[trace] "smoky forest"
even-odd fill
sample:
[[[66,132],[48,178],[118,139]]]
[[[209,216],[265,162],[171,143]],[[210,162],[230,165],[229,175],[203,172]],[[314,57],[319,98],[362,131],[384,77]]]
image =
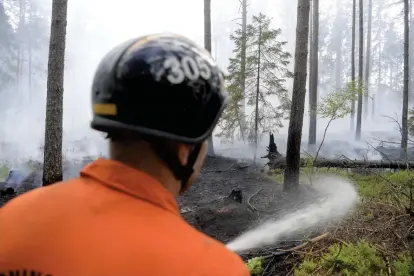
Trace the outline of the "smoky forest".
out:
[[[414,25],[412,0],[175,0],[132,1],[62,0],[0,0],[0,206],[33,190],[78,176],[83,167],[99,158],[108,158],[108,141],[104,135],[90,129],[92,80],[99,62],[108,51],[125,40],[153,33],[170,32],[184,35],[206,49],[223,70],[228,103],[213,133],[208,139],[208,152],[203,166],[192,187],[177,199],[182,217],[193,227],[219,241],[242,258],[251,275],[303,275],[414,276],[414,171],[414,106]]]

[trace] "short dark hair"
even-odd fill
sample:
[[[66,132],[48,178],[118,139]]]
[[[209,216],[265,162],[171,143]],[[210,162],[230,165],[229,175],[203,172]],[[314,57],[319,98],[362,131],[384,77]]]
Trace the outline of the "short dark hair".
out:
[[[134,132],[126,131],[116,132],[107,133],[106,138],[110,140],[111,142],[124,143],[127,145],[130,142],[146,142],[155,147],[160,148],[170,154],[176,155],[178,152],[178,147],[181,143],[168,139],[162,137],[158,137],[154,136],[138,134]]]

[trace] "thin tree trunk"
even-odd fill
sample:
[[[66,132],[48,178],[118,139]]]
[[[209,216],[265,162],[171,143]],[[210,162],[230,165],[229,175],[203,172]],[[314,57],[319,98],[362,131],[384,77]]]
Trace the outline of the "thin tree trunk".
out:
[[[409,7],[409,12],[410,16],[409,23],[410,21],[409,40],[409,51],[413,54],[414,49],[413,45],[414,37],[414,28],[413,11],[413,7],[412,0],[410,0]],[[410,65],[409,74],[409,93],[410,95],[414,95],[414,59],[412,54],[410,56],[409,54],[409,67]]]
[[[256,158],[258,143],[258,134],[259,114],[259,105],[260,85],[260,76],[261,56],[261,46],[262,26],[260,22],[259,31],[258,52],[257,76],[256,85],[256,89],[255,110],[255,142],[254,147],[255,145],[254,154],[254,162],[256,162]]]
[[[318,47],[319,37],[319,0],[313,0],[312,9],[312,20],[313,24],[312,29],[313,29],[312,42],[312,61],[311,65],[312,77],[312,86],[309,95],[309,102],[310,118],[308,143],[312,152],[315,150],[316,141],[317,119],[317,115],[318,81],[318,55],[319,51]]]
[[[241,134],[243,141],[245,140],[246,130],[245,108],[246,104],[245,99],[245,85],[246,79],[245,81],[246,73],[246,47],[247,37],[246,33],[247,27],[247,0],[243,0],[242,5],[242,37],[241,52],[240,85],[240,89],[243,96],[240,105],[241,105],[239,117],[241,129]]]
[[[17,97],[19,98],[19,102],[22,96],[21,91],[22,85],[22,72],[24,56],[24,46],[23,48],[24,40],[25,16],[25,5],[24,0],[19,0],[19,14],[18,35],[18,47],[17,68]]]
[[[294,74],[292,100],[288,133],[286,157],[286,167],[284,173],[284,190],[288,191],[298,187],[299,183],[300,155],[304,109],[306,92],[307,65],[308,47],[309,23],[310,0],[298,0],[297,15],[296,40],[295,51],[295,57]]]
[[[363,93],[363,48],[364,44],[363,23],[363,0],[359,0],[359,52],[358,85],[358,97],[357,116],[356,135],[355,137],[358,142],[361,138],[362,119]]]
[[[335,80],[335,90],[338,91],[341,89],[342,85],[342,52],[343,30],[343,18],[342,13],[343,11],[339,8],[338,8],[336,16],[335,32],[339,33],[337,34],[339,35],[335,38],[336,48],[335,46],[336,57],[336,66],[335,71],[336,69]],[[342,1],[338,0],[337,1],[337,6],[340,7]]]
[[[369,0],[368,5],[368,18],[367,39],[366,57],[365,72],[365,82],[364,80],[365,85],[364,106],[364,119],[366,120],[368,117],[368,110],[369,88],[369,81],[371,70],[370,66],[371,56],[371,47],[372,25],[372,0]]]
[[[401,135],[402,135],[401,142],[401,158],[406,160],[407,156],[408,132],[408,122],[407,124],[408,116],[408,112],[409,90],[409,0],[404,0],[404,73],[403,96],[402,120],[401,124],[402,126]]]
[[[342,73],[342,31],[339,38],[340,40],[336,43],[338,43],[336,51],[336,66],[335,87],[336,91],[339,91],[341,89],[342,83],[342,77],[341,79]]]
[[[355,65],[355,51],[356,41],[355,43],[356,37],[356,0],[353,0],[352,22],[352,37],[351,64],[351,80],[353,89],[357,88],[356,87]],[[353,97],[351,104],[351,130],[354,130],[355,116],[355,100]]]
[[[28,99],[29,105],[31,101],[32,85],[32,35],[30,31],[29,30],[28,37]],[[32,3],[30,7],[29,18],[29,24],[33,24],[33,5]]]
[[[21,28],[20,27],[19,33],[21,41],[20,48],[21,46],[21,50],[20,55],[21,53],[20,59],[21,64],[19,68],[20,72],[19,71],[20,78],[22,78],[24,73],[23,68],[24,68],[25,56],[25,36],[27,35],[26,26],[26,4],[25,0],[20,0],[20,6],[21,18],[19,23]]]
[[[378,48],[379,46],[378,52],[379,50],[378,59],[378,79],[377,90],[375,94],[374,96],[373,94],[372,105],[372,118],[376,117],[375,116],[375,114],[376,104],[375,106],[376,101],[380,103],[380,98],[381,88],[382,68],[382,42],[380,37],[379,45]]]
[[[67,15],[67,0],[53,0],[52,5],[52,13],[48,65],[47,92],[46,114],[45,127],[44,158],[43,183],[44,186],[63,180],[62,165],[62,148],[63,128],[62,124],[63,118],[63,101],[64,79],[65,43],[66,37]]]
[[[204,46],[211,54],[211,0],[204,0]],[[208,147],[207,154],[210,156],[215,156],[214,146],[213,139],[213,135],[211,134],[208,139]]]
[[[308,66],[308,96],[310,99],[310,94],[312,90],[312,79],[313,81],[312,72],[312,67],[313,47],[313,27],[312,29],[313,23],[313,2],[314,1],[310,0],[310,7],[309,26],[309,38],[308,36],[309,41],[308,45],[309,49]],[[308,104],[309,106],[309,113],[310,111],[310,100]]]
[[[375,95],[373,95],[372,104],[372,118],[376,117],[375,116],[376,107],[377,103],[380,107],[381,105],[382,97],[381,99],[382,88],[382,76],[383,72],[386,72],[386,70],[383,70],[382,65],[382,37],[380,33],[379,38],[378,45],[378,80],[377,89],[375,93]],[[382,10],[382,6],[378,4],[377,16],[378,14],[378,24],[382,25],[382,18],[381,14]]]

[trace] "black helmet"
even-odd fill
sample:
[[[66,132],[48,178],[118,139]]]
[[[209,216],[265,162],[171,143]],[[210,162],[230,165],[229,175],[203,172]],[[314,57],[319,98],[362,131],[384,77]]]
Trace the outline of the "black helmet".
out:
[[[183,168],[182,164],[177,164],[178,158],[165,153],[165,149],[160,145],[154,146],[155,151],[167,163],[178,178],[186,181],[192,172],[192,168],[200,150],[200,145],[212,132],[227,102],[227,94],[224,88],[224,80],[222,72],[206,50],[184,37],[172,34],[155,34],[130,40],[116,47],[105,56],[99,65],[94,77],[92,91],[93,120],[91,124],[92,128],[109,134],[123,132],[136,133],[145,137],[162,138],[178,142],[195,145],[193,160]]]

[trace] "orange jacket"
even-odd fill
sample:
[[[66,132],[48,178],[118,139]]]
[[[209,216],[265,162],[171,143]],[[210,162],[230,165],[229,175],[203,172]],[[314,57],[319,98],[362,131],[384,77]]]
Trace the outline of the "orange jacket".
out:
[[[242,260],[235,254],[226,249],[224,245],[195,230],[180,217],[178,207],[174,198],[163,186],[148,175],[114,161],[100,159],[83,168],[79,178],[37,189],[16,198],[0,209],[0,275],[67,276],[174,276],[246,276],[250,275]],[[10,274],[14,271],[20,271],[20,274]]]

